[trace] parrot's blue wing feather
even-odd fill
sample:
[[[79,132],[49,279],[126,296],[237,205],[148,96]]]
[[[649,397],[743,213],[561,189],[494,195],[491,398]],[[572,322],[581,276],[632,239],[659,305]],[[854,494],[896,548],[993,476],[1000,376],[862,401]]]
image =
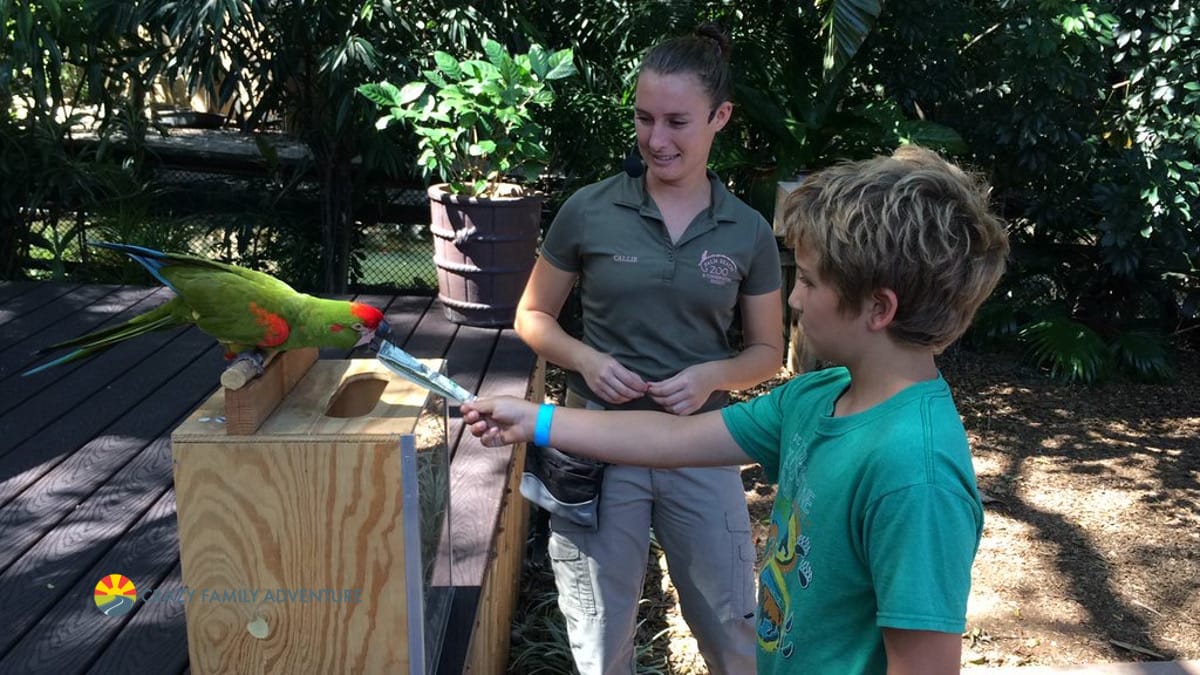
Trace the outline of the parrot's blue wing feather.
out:
[[[90,242],[92,245],[122,252],[145,267],[159,281],[177,293],[180,291],[158,271],[166,265],[161,259],[165,254],[159,251],[134,245],[103,242]]]

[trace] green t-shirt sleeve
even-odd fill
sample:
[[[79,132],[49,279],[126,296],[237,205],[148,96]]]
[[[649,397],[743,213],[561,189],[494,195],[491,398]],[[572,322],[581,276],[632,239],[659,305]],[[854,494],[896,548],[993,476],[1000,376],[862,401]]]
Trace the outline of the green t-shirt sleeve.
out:
[[[895,491],[880,498],[869,510],[864,523],[863,540],[877,599],[877,625],[886,628],[961,633],[964,629],[972,563],[978,546],[983,516],[972,500],[945,487],[929,484],[920,484]]]
[[[782,287],[782,275],[778,247],[770,227],[762,217],[758,216],[755,229],[756,243],[750,269],[740,288],[740,293],[744,295],[759,295],[777,290]]]
[[[768,480],[773,483],[777,482],[780,468],[780,443],[783,421],[781,397],[784,386],[751,400],[733,405],[722,409],[723,419],[731,435],[741,448],[752,460],[761,465]]]
[[[583,211],[581,206],[585,201],[579,190],[563,203],[542,241],[541,256],[555,267],[564,271],[576,273],[580,271],[581,246],[583,230]]]

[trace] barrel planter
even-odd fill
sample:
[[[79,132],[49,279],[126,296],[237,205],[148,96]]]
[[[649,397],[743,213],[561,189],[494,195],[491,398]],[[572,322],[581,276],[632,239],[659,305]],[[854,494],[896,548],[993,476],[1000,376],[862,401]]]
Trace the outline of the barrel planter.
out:
[[[431,230],[434,240],[434,261],[437,268],[440,300],[449,321],[472,326],[497,327],[512,326],[516,307],[534,264],[540,227],[543,195],[535,194],[517,197],[470,197],[447,192],[443,183],[428,188],[431,210]]]

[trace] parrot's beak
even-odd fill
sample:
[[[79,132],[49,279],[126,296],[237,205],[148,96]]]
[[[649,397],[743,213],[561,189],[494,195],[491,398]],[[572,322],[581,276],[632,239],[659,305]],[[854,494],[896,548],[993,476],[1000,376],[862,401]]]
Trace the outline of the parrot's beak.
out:
[[[356,346],[368,344],[376,351],[378,351],[378,347],[381,342],[388,341],[391,331],[390,326],[386,320],[381,320],[374,331],[365,331]]]

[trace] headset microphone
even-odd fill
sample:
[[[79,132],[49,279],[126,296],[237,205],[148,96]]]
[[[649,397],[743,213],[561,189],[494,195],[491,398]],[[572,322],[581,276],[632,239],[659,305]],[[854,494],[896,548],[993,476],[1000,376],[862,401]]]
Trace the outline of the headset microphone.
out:
[[[642,160],[639,151],[636,141],[632,146],[629,152],[623,161],[623,168],[626,174],[632,178],[638,178],[642,176],[645,171],[645,166]]]

